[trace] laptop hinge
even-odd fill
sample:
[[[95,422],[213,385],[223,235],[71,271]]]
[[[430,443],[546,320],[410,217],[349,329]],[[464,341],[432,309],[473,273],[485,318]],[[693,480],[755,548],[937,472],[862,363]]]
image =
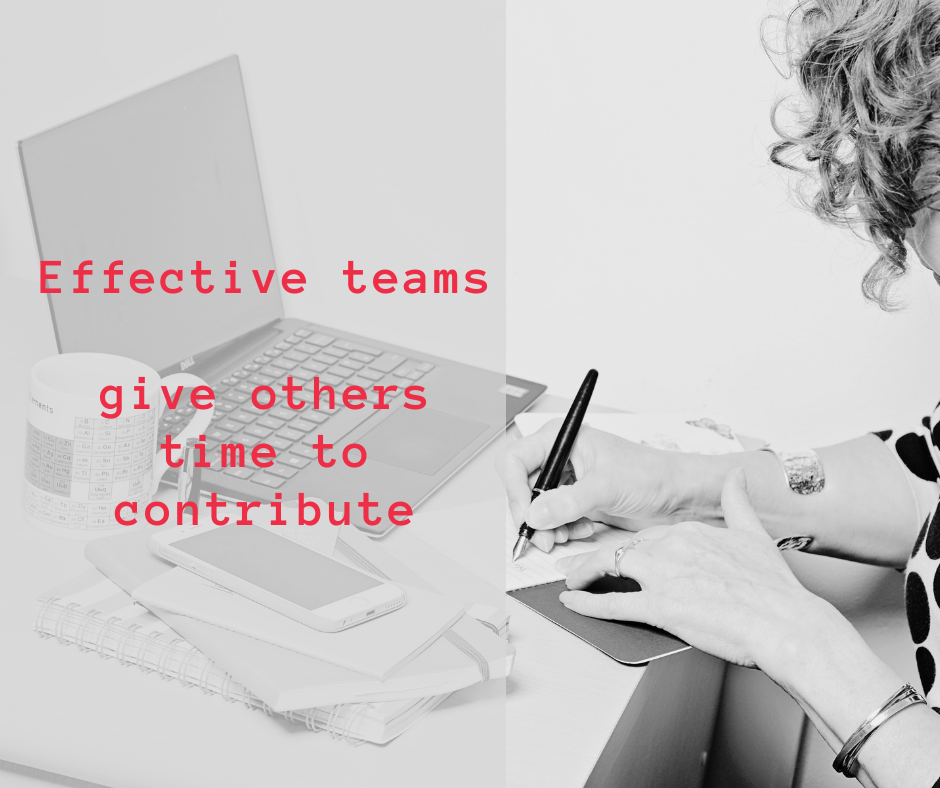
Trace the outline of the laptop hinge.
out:
[[[282,321],[284,317],[280,317],[253,330],[195,356],[188,356],[181,361],[159,371],[159,375],[163,376],[176,372],[188,372],[203,377],[229,365],[231,360],[249,352],[257,345],[262,345],[270,341],[270,336],[276,325]]]

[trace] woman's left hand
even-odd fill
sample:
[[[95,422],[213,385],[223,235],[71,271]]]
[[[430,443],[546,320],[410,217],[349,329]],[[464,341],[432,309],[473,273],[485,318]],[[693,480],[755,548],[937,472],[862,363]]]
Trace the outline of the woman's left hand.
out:
[[[617,575],[614,565],[615,548],[604,548],[594,552],[560,560],[556,567],[567,576],[567,590],[559,598],[569,609],[592,617],[640,622],[667,630],[695,647],[736,664],[767,669],[789,632],[815,616],[808,615],[826,603],[803,588],[791,571],[749,503],[744,472],[738,468],[728,476],[721,495],[727,529],[693,522],[647,528],[634,538],[635,546],[623,552],[619,574],[636,579],[642,590],[630,593],[591,594],[581,590],[603,575]]]

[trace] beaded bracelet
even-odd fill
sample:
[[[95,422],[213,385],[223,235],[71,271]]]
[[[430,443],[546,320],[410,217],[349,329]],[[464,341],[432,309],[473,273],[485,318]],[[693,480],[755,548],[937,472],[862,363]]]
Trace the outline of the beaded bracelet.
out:
[[[893,716],[908,707],[917,704],[926,703],[926,699],[909,684],[905,684],[867,718],[862,724],[847,740],[833,762],[833,769],[847,777],[855,777],[858,770],[857,758],[860,750],[869,737],[885,722]]]

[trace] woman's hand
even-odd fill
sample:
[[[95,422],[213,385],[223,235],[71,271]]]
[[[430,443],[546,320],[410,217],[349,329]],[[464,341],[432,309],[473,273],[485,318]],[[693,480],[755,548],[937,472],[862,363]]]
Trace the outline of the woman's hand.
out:
[[[568,590],[559,597],[568,608],[593,617],[641,622],[666,629],[701,650],[745,667],[758,667],[798,701],[835,753],[852,733],[904,681],[874,653],[846,619],[829,604],[805,590],[795,578],[750,505],[743,471],[735,468],[725,481],[721,498],[727,529],[694,522],[648,529],[633,538],[643,540],[622,554],[620,573],[638,580],[641,591],[593,595],[581,590],[604,574],[615,574],[614,550],[606,549],[559,561],[556,566],[567,575]],[[863,785],[884,787],[930,785],[939,771],[940,720],[926,705],[919,705],[898,715],[871,737],[861,750],[859,780]]]
[[[690,474],[680,471],[680,464],[690,462],[690,455],[664,451],[638,444],[586,426],[581,428],[570,457],[577,479],[576,483],[543,493],[530,505],[532,476],[543,466],[562,422],[554,419],[535,433],[511,444],[502,451],[497,460],[497,469],[507,490],[511,512],[517,528],[524,522],[537,531],[531,542],[544,551],[549,551],[554,543],[592,536],[594,529],[593,520],[636,531],[649,525],[683,521],[691,518],[692,512],[682,509],[688,491],[676,489],[680,483],[689,487]]]
[[[646,623],[671,632],[697,648],[737,664],[768,669],[784,640],[827,604],[801,587],[749,503],[744,472],[737,468],[727,477],[721,497],[727,529],[694,522],[644,529],[636,546],[622,553],[620,575],[633,578],[642,586],[639,592],[594,595],[581,590],[604,574],[615,574],[614,549],[604,549],[559,561],[556,567],[567,576],[568,590],[559,597],[568,608],[593,617]]]

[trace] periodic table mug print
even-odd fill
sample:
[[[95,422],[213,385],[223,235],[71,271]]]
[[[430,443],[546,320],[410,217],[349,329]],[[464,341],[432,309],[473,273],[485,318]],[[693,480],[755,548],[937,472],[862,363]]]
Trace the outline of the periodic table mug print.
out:
[[[115,518],[115,506],[124,501],[137,501],[141,507],[149,503],[168,467],[163,451],[158,452],[157,427],[165,400],[160,386],[173,393],[177,387],[206,386],[205,382],[192,374],[178,373],[160,379],[158,372],[135,360],[109,354],[71,353],[49,357],[34,365],[29,380],[23,506],[26,522],[48,533],[86,540],[137,527],[120,525]],[[180,444],[207,431],[215,406],[196,412],[195,417],[173,442]],[[119,395],[123,406],[118,410],[103,405],[102,392],[107,389],[104,400],[112,404]]]

